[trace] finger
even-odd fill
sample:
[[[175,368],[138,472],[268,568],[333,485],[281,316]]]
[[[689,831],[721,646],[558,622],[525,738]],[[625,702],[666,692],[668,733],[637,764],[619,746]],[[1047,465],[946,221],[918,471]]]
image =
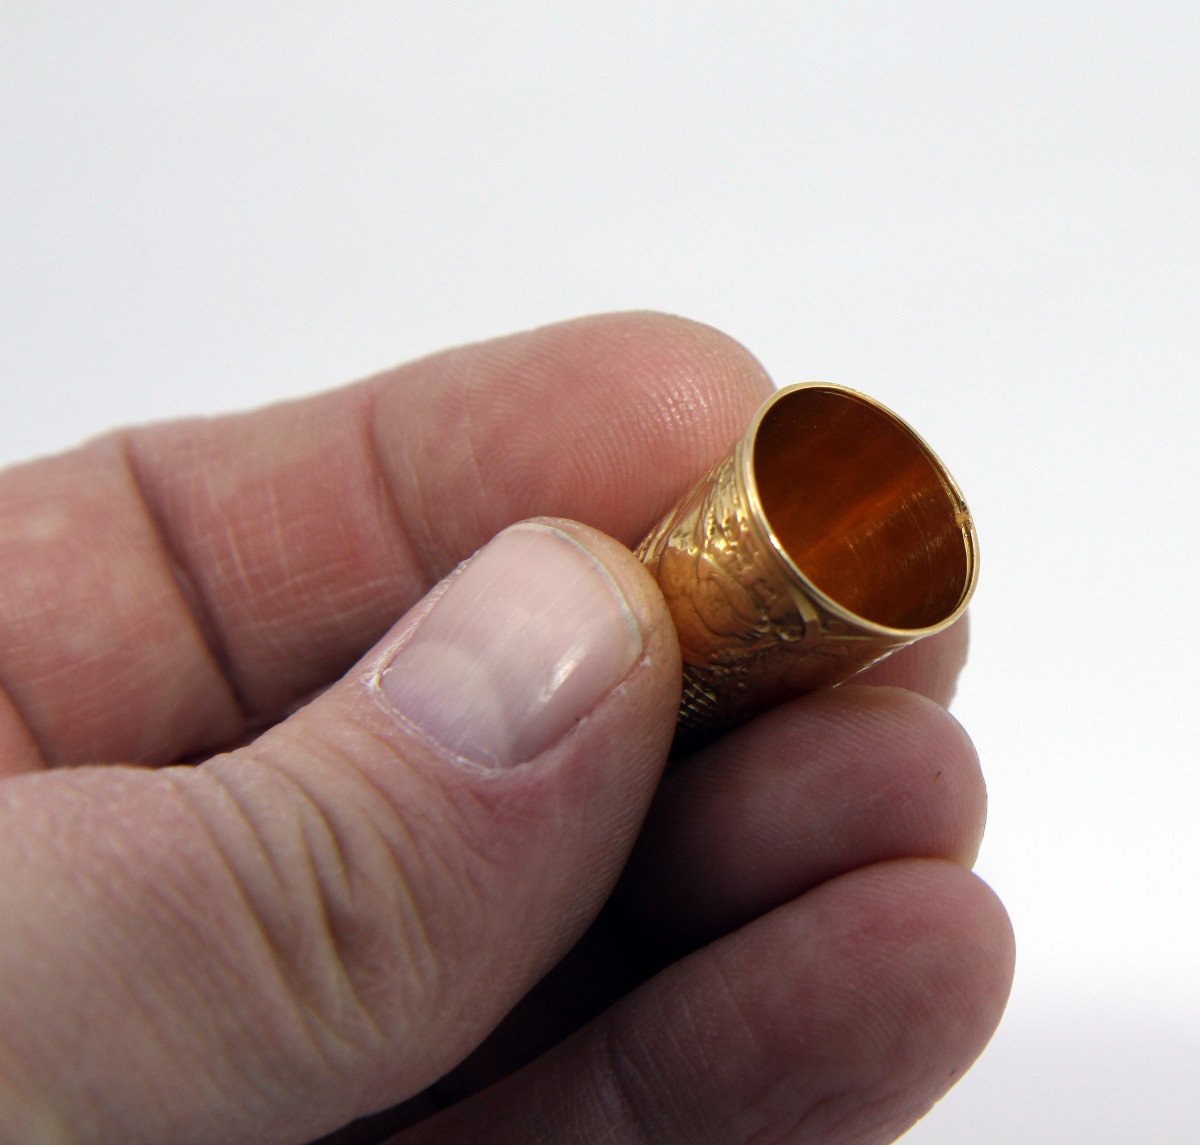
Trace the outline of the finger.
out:
[[[944,632],[912,644],[854,677],[854,683],[898,687],[924,695],[945,707],[949,706],[955,694],[958,679],[967,659],[969,636],[968,616],[964,616]]]
[[[621,884],[619,903],[635,931],[662,943],[671,955],[706,942],[840,874],[886,859],[920,856],[945,859],[969,867],[977,854],[986,815],[986,792],[975,749],[959,724],[933,701],[898,689],[848,685],[806,697],[730,734],[667,773]]]
[[[665,316],[627,315],[588,319],[442,354],[331,394],[244,415],[148,427],[0,476],[0,680],[48,762],[178,759],[236,739],[247,721],[267,722],[343,672],[429,585],[507,524],[538,514],[572,516],[632,543],[741,431],[770,386],[760,366],[737,344],[708,328]]]
[[[964,730],[939,706],[925,698],[893,688],[847,686],[811,696],[765,716],[667,770],[624,874],[598,925],[523,1001],[471,1059],[438,1084],[437,1097],[452,1100],[477,1091],[549,1048],[661,967],[831,879],[876,862],[909,857],[941,858],[968,867],[976,854],[984,825],[986,796],[976,754]]]
[[[22,739],[26,750],[6,756],[0,772],[10,773],[58,763],[163,760],[237,737],[245,724],[237,700],[215,661],[194,612],[195,599],[181,570],[174,566],[138,494],[123,453],[108,443],[0,473],[0,696],[0,739]]]
[[[135,1142],[307,1140],[428,1086],[466,1054],[578,937],[611,889],[648,803],[667,749],[679,690],[678,648],[660,600],[645,570],[618,544],[578,525],[538,523],[506,530],[425,602],[343,681],[247,748],[191,769],[82,768],[17,777],[0,786],[0,911],[5,920],[0,977],[22,988],[0,994],[0,1122],[20,1140],[78,1139]]]
[[[858,1145],[892,1141],[923,1114],[979,1054],[999,1020],[1010,987],[1013,962],[1012,935],[1004,910],[984,885],[959,867],[937,861],[911,860],[872,867],[841,877],[666,970],[529,1068],[395,1138],[395,1145],[438,1145],[482,1139],[502,1145],[546,1140],[629,1145],[740,1145],[748,1141]]]
[[[639,314],[585,320],[435,356],[332,394],[240,416],[145,428],[6,475],[0,482],[1,680],[49,762],[177,759],[237,736],[247,717],[269,719],[343,672],[436,579],[509,523],[539,514],[576,517],[630,542],[735,438],[770,385],[750,354],[717,332],[679,319]]]

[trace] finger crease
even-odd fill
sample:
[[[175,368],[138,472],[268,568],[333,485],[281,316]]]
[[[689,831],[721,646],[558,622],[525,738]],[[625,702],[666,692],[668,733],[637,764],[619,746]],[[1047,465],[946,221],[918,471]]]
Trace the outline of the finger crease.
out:
[[[232,667],[233,661],[207,599],[200,579],[191,574],[186,553],[177,546],[167,523],[159,511],[148,482],[144,479],[130,433],[122,433],[115,436],[117,452],[128,476],[131,489],[141,507],[193,630],[204,653],[225,687],[227,698],[235,709],[243,731],[252,724],[252,709],[236,682]]]
[[[632,1145],[652,1145],[655,1139],[644,1099],[638,1091],[644,1091],[644,1080],[633,1067],[624,1039],[620,1037],[609,1022],[605,1022],[598,1045],[595,1091],[600,1108],[607,1124],[613,1127],[622,1127],[624,1133],[614,1133],[614,1138]]]
[[[10,720],[10,726],[13,730],[13,735],[24,740],[25,755],[30,761],[34,769],[49,767],[50,756],[43,744],[35,728],[18,703],[4,680],[0,677],[0,717],[7,716]],[[0,769],[0,777],[5,773]]]
[[[390,467],[386,465],[377,425],[378,390],[372,387],[367,393],[363,411],[363,422],[361,434],[365,464],[372,476],[382,514],[390,526],[390,531],[402,547],[406,558],[414,568],[419,569],[422,579],[421,592],[425,591],[442,578],[445,573],[434,568],[430,560],[430,554],[415,542],[394,490],[390,475]]]

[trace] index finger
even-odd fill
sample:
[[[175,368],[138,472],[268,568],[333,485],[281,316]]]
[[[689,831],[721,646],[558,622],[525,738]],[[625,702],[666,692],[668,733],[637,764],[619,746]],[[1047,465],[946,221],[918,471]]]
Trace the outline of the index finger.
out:
[[[116,434],[61,457],[18,468],[0,477],[0,679],[45,762],[176,759],[234,738],[251,722],[271,719],[342,672],[439,577],[509,523],[534,515],[570,516],[633,543],[738,434],[771,387],[761,367],[743,347],[708,327],[659,315],[636,314],[586,319],[440,354],[329,394],[236,416],[161,425]]]

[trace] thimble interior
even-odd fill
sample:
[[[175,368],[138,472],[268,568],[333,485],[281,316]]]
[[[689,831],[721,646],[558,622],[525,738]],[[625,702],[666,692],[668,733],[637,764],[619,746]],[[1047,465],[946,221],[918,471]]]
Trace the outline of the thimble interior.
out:
[[[768,525],[794,564],[828,598],[859,617],[894,629],[922,629],[937,626],[955,612],[971,586],[975,553],[966,511],[939,463],[906,425],[885,410],[852,393],[835,387],[806,387],[782,394],[765,413],[753,442],[752,463],[760,500]]]

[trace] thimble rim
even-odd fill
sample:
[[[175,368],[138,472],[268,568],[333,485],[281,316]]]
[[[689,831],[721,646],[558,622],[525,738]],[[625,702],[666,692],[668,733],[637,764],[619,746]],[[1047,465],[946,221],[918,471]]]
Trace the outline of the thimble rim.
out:
[[[883,403],[849,386],[825,381],[807,381],[781,387],[759,408],[737,447],[737,470],[753,511],[750,515],[753,526],[763,542],[787,570],[793,596],[803,599],[862,635],[893,638],[909,642],[944,631],[964,614],[977,587],[979,575],[979,543],[973,515],[958,484],[938,455],[912,426]],[[805,390],[822,390],[857,401],[883,415],[910,438],[927,459],[954,508],[955,520],[963,539],[966,559],[966,575],[958,602],[953,609],[935,623],[921,627],[903,628],[885,624],[855,612],[819,588],[795,561],[770,525],[762,500],[755,471],[754,448],[762,424],[783,398]]]

